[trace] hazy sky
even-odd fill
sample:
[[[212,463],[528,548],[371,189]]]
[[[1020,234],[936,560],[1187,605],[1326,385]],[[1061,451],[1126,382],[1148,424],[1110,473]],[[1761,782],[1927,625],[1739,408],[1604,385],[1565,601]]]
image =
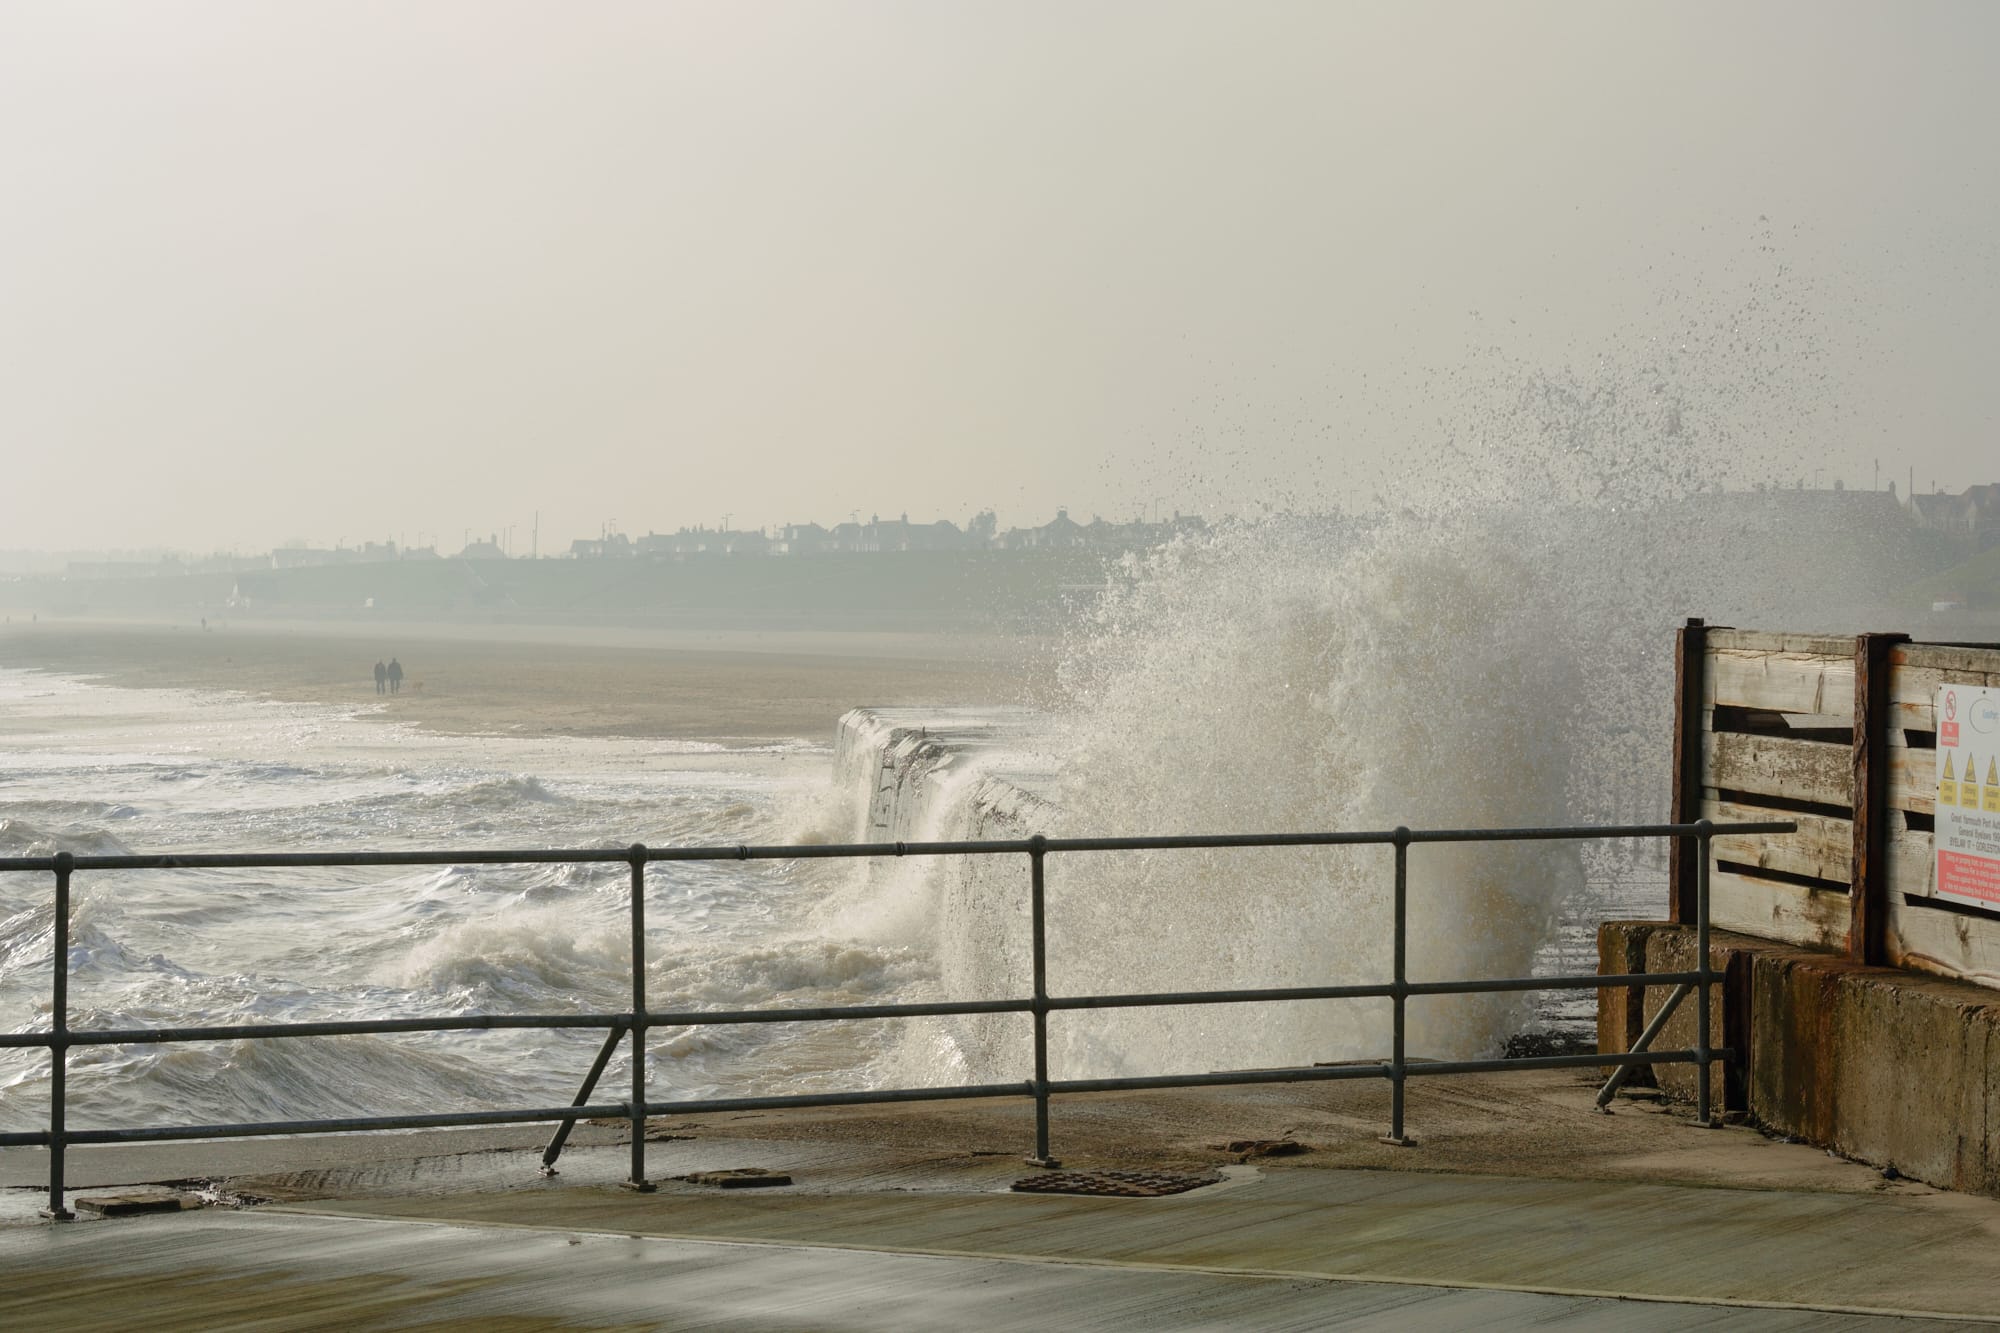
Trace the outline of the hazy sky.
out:
[[[537,509],[545,553],[612,522],[627,532],[894,513],[1039,523],[1051,514],[1367,503],[1405,488],[1440,441],[1519,431],[1522,388],[1554,382],[1567,402],[1661,394],[1772,473],[1920,484],[2000,480],[2000,77],[2000,4],[1088,3],[590,3],[0,1],[0,546],[244,547],[513,530],[522,552]]]

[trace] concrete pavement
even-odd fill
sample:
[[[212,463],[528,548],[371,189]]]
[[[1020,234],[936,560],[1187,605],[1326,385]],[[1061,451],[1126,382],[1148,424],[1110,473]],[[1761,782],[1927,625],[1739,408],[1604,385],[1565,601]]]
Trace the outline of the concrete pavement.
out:
[[[1435,1079],[1412,1091],[1415,1150],[1376,1144],[1374,1088],[1296,1085],[1064,1100],[1056,1109],[1057,1141],[1072,1168],[1143,1165],[1222,1172],[1222,1183],[1162,1199],[1018,1195],[1024,1108],[990,1104],[756,1114],[655,1124],[648,1150],[655,1193],[619,1189],[627,1158],[618,1127],[584,1127],[555,1179],[538,1177],[533,1132],[506,1131],[112,1149],[76,1153],[73,1179],[97,1182],[203,1176],[261,1206],[50,1226],[31,1221],[38,1154],[7,1153],[0,1188],[0,1327],[463,1328],[1083,1328],[1502,1327],[1548,1323],[1653,1329],[1944,1326],[1993,1322],[2000,1313],[2000,1201],[1906,1182],[1746,1128],[1695,1129],[1681,1111],[1630,1098],[1615,1117],[1592,1113],[1589,1086],[1571,1076],[1524,1073],[1484,1079]],[[668,1177],[731,1166],[786,1170],[794,1186],[722,1193]],[[1239,1163],[1213,1141],[1291,1135],[1312,1152]]]

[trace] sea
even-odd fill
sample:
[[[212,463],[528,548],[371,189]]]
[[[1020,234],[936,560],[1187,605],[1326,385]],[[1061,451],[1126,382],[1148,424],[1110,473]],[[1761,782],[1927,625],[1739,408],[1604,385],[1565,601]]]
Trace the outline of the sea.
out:
[[[228,692],[119,688],[59,675],[0,669],[0,855],[190,851],[588,847],[782,841],[827,782],[827,743],[804,740],[747,748],[647,740],[439,736],[346,707],[267,702]],[[69,948],[71,1026],[96,1028],[484,1013],[615,1012],[629,1007],[628,869],[621,864],[272,871],[78,872]],[[498,1032],[80,1048],[70,1057],[69,1116],[76,1127],[245,1121],[566,1104],[602,1037],[597,1031]],[[651,867],[648,900],[649,991],[652,1008],[863,1002],[897,996],[924,963],[905,949],[827,938],[803,920],[818,868],[779,861]],[[867,1084],[875,1031],[828,1034],[788,1026],[659,1031],[648,1056],[657,1097],[755,1093]],[[53,884],[46,874],[0,874],[0,1031],[41,1032],[49,1028]],[[44,1052],[0,1051],[0,1127],[33,1128],[47,1116],[48,1066]]]

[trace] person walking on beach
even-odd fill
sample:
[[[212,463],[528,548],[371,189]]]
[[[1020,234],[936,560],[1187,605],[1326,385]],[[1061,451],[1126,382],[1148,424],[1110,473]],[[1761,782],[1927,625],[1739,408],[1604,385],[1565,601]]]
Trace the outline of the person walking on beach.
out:
[[[386,693],[386,683],[388,676],[388,668],[379,658],[373,669],[374,678],[378,695]]]
[[[389,686],[391,694],[399,693],[404,673],[399,661],[392,657],[389,662],[386,669]]]

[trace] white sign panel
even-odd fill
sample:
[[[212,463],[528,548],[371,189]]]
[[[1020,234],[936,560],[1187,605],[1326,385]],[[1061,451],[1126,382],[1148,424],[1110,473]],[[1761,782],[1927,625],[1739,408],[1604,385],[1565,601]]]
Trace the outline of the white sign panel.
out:
[[[1946,684],[1937,691],[1938,743],[1936,753],[1937,794],[1934,833],[1937,896],[1948,900],[2000,914],[2000,689]]]

